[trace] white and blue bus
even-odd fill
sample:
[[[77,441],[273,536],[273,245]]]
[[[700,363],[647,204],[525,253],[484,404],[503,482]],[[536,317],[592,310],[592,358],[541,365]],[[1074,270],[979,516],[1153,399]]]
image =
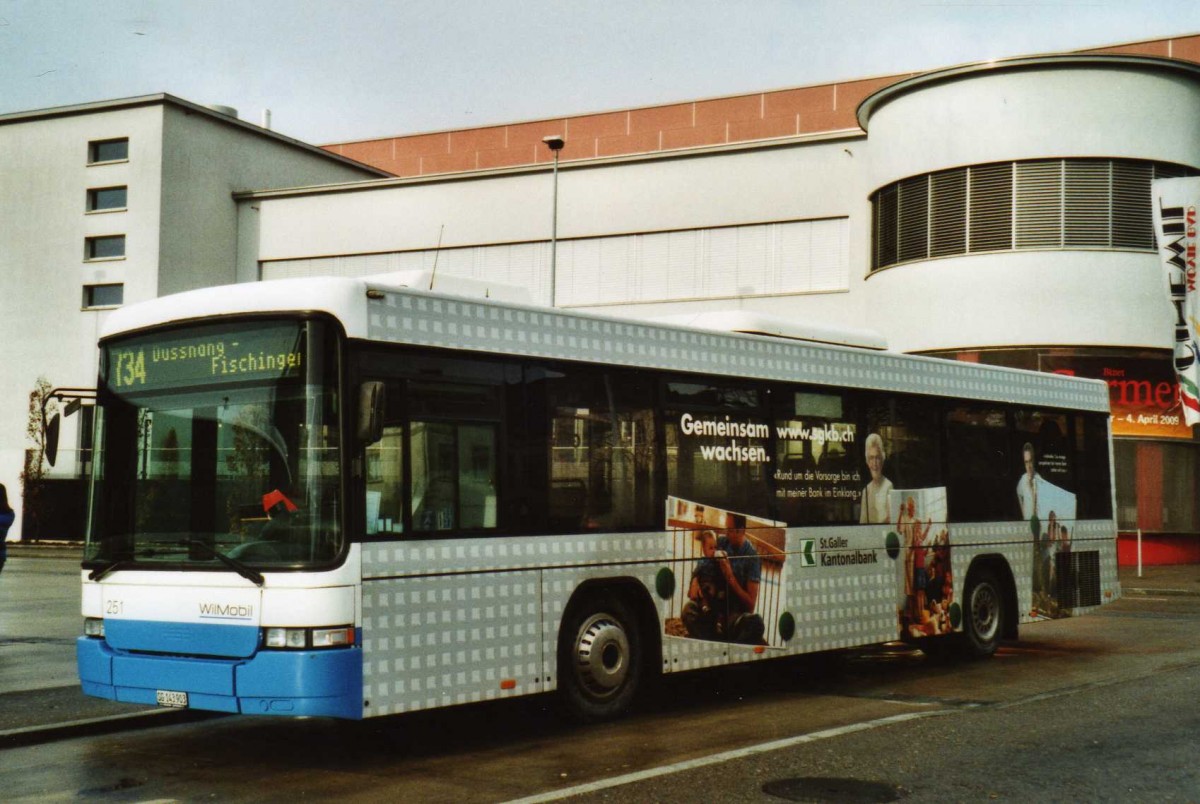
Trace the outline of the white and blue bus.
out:
[[[726,333],[425,292],[376,281],[331,278],[266,282],[188,292],[113,311],[102,334],[78,662],[85,693],[119,701],[252,714],[315,715],[355,719],[557,690],[573,712],[587,720],[616,716],[656,674],[895,641],[985,656],[1026,622],[1087,612],[1118,597],[1107,390],[1103,383],[763,335]]]

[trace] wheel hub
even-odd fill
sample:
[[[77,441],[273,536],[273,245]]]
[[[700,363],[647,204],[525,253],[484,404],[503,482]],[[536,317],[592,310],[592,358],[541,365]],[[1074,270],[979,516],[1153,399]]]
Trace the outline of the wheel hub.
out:
[[[999,621],[999,600],[995,590],[989,585],[984,584],[975,588],[971,597],[971,612],[973,629],[982,640],[989,640],[995,636]]]
[[[620,623],[608,614],[594,614],[581,625],[575,644],[576,673],[584,688],[594,696],[605,697],[617,693],[629,675],[629,654],[630,648],[628,638]]]

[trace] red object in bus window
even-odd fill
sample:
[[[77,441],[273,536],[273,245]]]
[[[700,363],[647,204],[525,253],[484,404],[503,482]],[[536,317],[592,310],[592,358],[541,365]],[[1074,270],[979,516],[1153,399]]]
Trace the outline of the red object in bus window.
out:
[[[275,508],[279,505],[283,505],[288,512],[294,512],[298,510],[297,506],[281,491],[277,489],[263,495],[262,502],[264,512],[268,512]]]

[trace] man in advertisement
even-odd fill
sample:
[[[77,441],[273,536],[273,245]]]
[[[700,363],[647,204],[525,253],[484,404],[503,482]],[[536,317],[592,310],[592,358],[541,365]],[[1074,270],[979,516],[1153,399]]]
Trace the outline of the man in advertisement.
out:
[[[1038,515],[1038,495],[1039,485],[1043,482],[1035,467],[1035,449],[1032,444],[1027,442],[1022,449],[1025,472],[1018,482],[1016,492],[1021,511],[1022,519],[1027,521]]]
[[[726,581],[729,612],[727,631],[727,641],[744,644],[762,644],[765,629],[762,617],[755,613],[761,577],[761,559],[746,533],[746,519],[743,515],[731,513],[727,515],[728,530],[717,542],[718,565]]]
[[[767,521],[713,507],[672,499],[667,504],[674,513],[668,515],[675,550],[681,550],[691,566],[691,578],[686,586],[679,590],[680,614],[678,619],[668,618],[664,626],[667,634],[695,639],[760,646],[767,645],[767,620],[760,608],[761,590],[764,583],[777,592],[784,554],[784,523]],[[761,601],[764,606],[780,605],[777,599]]]

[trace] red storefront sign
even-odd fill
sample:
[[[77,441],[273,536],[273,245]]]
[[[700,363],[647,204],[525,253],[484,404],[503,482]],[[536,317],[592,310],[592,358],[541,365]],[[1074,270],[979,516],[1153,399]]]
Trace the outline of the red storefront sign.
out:
[[[1041,370],[1070,375],[1103,380],[1109,384],[1114,435],[1121,436],[1192,439],[1192,427],[1185,424],[1179,399],[1177,383],[1169,359],[1160,359],[1078,356],[1055,356],[1041,355]]]

